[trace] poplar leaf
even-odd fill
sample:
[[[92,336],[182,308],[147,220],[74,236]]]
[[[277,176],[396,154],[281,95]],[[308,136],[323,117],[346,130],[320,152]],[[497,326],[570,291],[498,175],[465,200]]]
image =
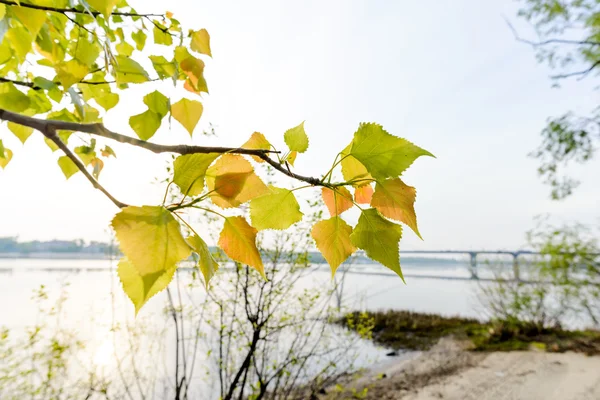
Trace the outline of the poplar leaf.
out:
[[[270,229],[286,229],[295,223],[301,221],[303,216],[298,203],[292,191],[286,189],[269,186],[270,192],[254,199],[250,203],[250,214],[252,225],[259,230]]]
[[[309,142],[308,137],[304,129],[304,120],[302,123],[295,127],[288,130],[284,133],[284,140],[287,145],[291,151],[296,151],[300,153],[304,153],[308,148]]]
[[[271,145],[262,133],[258,132],[254,132],[248,140],[242,146],[242,148],[249,149],[258,149],[267,150],[271,149]],[[259,157],[255,156],[251,156],[253,160],[259,163],[265,162]]]
[[[422,239],[418,229],[416,215],[414,208],[414,204],[416,199],[416,188],[407,185],[398,178],[377,182],[370,206],[375,207],[381,214],[388,218],[403,222],[407,225]]]
[[[146,110],[146,111],[140,114],[129,117],[129,124],[136,133],[139,138],[143,140],[148,140],[154,135],[161,125],[162,119],[161,115],[157,113],[150,110]]]
[[[191,249],[181,234],[180,225],[168,210],[160,206],[129,206],[122,209],[112,220],[112,226],[115,230],[122,251],[142,276],[155,273],[167,271],[174,267],[176,263],[188,257],[191,253]]]
[[[399,241],[402,235],[402,227],[381,217],[376,209],[370,208],[362,212],[357,225],[350,236],[352,243],[357,247],[364,250],[369,258],[379,262],[399,275],[404,280],[400,266],[399,255]]]
[[[143,50],[147,37],[147,36],[142,29],[132,32],[131,36],[134,41],[136,44],[136,49],[139,51]]]
[[[33,39],[31,35],[25,28],[19,26],[17,27],[13,27],[8,30],[5,35],[4,40],[9,42],[12,48],[16,54],[20,62],[24,62],[27,55],[31,50],[32,48]]]
[[[340,164],[341,164],[342,173],[344,180],[348,181],[372,179],[371,175],[369,173],[364,165],[354,157],[350,153],[352,145],[352,141],[340,154],[341,160]]]
[[[61,169],[67,180],[73,175],[78,172],[79,172],[79,169],[75,163],[67,156],[61,156],[58,160],[58,164]]]
[[[87,0],[87,3],[91,6],[96,10],[102,13],[107,20],[119,0]]]
[[[298,153],[297,151],[291,151],[285,160],[285,162],[289,163],[290,165],[294,166],[295,161]]]
[[[160,92],[156,90],[144,96],[143,101],[148,107],[152,111],[160,115],[161,118],[167,115],[169,111],[169,99],[165,95]]]
[[[244,203],[269,192],[269,190],[259,177],[254,173],[252,165],[242,155],[224,154],[206,171],[206,182],[209,191],[216,191],[210,195],[214,204],[222,208],[236,207]],[[223,196],[219,192],[226,194],[231,192],[233,188],[222,188],[228,178],[235,179],[239,182],[240,177],[244,178],[243,185],[238,193],[234,196]]]
[[[355,189],[355,201],[359,204],[370,204],[373,194],[373,190],[372,185],[368,184],[366,185],[360,186]]]
[[[195,93],[199,93],[203,92],[208,93],[208,89],[206,81],[203,75],[205,65],[203,61],[191,56],[181,61],[180,66],[181,70],[185,73],[188,78],[189,85],[191,86],[191,91]]]
[[[24,126],[13,122],[8,122],[7,126],[10,131],[24,144],[28,138],[32,135],[33,131],[33,128]]]
[[[15,112],[22,112],[29,108],[30,104],[30,99],[23,93],[16,88],[13,83],[7,82],[9,83],[0,83],[0,108]]]
[[[324,202],[328,209],[331,216],[339,215],[353,206],[352,198],[352,194],[344,187],[338,187],[333,190],[329,188],[323,187],[322,190],[322,197]]]
[[[126,56],[128,57],[132,55],[134,50],[133,46],[126,42],[121,42],[115,46],[117,53],[122,56]]]
[[[431,153],[419,147],[404,139],[392,135],[385,131],[380,124],[369,123],[362,123],[359,127],[354,136],[350,154],[363,164],[373,177],[377,179],[384,179],[390,177],[397,177],[409,167],[418,157],[426,155],[434,157]]]
[[[98,45],[94,42],[82,39],[72,44],[74,47],[73,51],[74,53],[73,57],[88,67],[92,66],[96,61],[100,53],[100,49]]]
[[[57,79],[61,82],[64,90],[68,89],[73,85],[82,81],[84,77],[88,74],[89,68],[85,65],[76,60],[71,60],[69,61],[60,63],[55,66],[56,74]]]
[[[311,231],[311,235],[315,241],[317,247],[330,266],[332,273],[332,278],[337,269],[356,249],[350,240],[350,236],[353,230],[341,217],[335,216],[329,219],[317,222],[313,227]]]
[[[115,75],[116,80],[117,84],[134,83],[142,83],[148,81],[149,79],[148,73],[144,70],[142,66],[134,60],[132,58],[119,55],[115,57],[116,64],[114,65]]]
[[[176,120],[182,124],[185,129],[189,132],[190,136],[192,136],[194,130],[203,112],[203,107],[201,103],[197,101],[183,98],[179,101],[171,106],[171,114]]]
[[[204,180],[207,169],[210,165],[221,154],[215,153],[209,153],[207,154],[194,154],[182,155],[176,158],[174,162],[174,176],[173,181],[180,189],[183,194],[192,197],[201,194],[204,189]]]
[[[163,29],[159,29],[155,24],[153,29],[154,41],[157,44],[169,46],[173,44],[172,36],[167,32],[164,31],[164,26],[161,25],[157,23]]]
[[[197,235],[195,235],[187,238],[187,241],[192,248],[193,253],[195,253],[197,257],[197,266],[203,275],[206,288],[208,288],[209,282],[218,270],[219,266],[210,251],[208,245]]]
[[[207,55],[212,57],[210,45],[210,36],[206,29],[202,29],[198,31],[191,31],[191,41],[190,45],[191,49],[199,53]]]
[[[26,7],[18,7],[11,7],[13,13],[18,19],[29,31],[32,37],[36,37],[40,29],[43,25],[47,19],[47,15],[45,11],[37,10]]]
[[[152,297],[167,287],[172,280],[177,268],[178,267],[174,266],[164,271],[160,271],[144,275],[141,275],[135,266],[126,258],[120,260],[117,269],[117,273],[121,282],[124,291],[132,302],[135,308],[136,315],[147,301]]]
[[[11,160],[13,156],[13,152],[9,149],[4,147],[2,143],[2,140],[0,140],[0,168],[4,169],[8,164]]]
[[[101,172],[104,166],[104,162],[100,159],[98,158],[94,158],[90,163],[92,167],[92,175],[98,180]]]
[[[255,269],[265,278],[264,269],[260,254],[256,245],[256,240],[257,230],[248,224],[244,217],[237,216],[226,218],[222,232],[221,232],[218,244],[225,253],[233,260],[247,265]]]
[[[176,67],[174,62],[170,62],[163,56],[152,56],[148,56],[151,61],[155,70],[160,78],[162,79],[175,76],[176,72]]]

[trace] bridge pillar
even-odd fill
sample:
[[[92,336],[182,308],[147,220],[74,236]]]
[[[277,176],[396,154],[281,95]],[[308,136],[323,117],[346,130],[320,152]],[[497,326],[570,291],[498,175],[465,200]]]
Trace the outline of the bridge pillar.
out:
[[[469,253],[470,257],[470,267],[471,279],[480,279],[478,278],[477,269],[477,259],[476,261],[477,253],[475,252],[471,252]]]
[[[513,253],[513,270],[514,278],[516,281],[520,281],[520,271],[518,259],[519,255],[519,253]]]

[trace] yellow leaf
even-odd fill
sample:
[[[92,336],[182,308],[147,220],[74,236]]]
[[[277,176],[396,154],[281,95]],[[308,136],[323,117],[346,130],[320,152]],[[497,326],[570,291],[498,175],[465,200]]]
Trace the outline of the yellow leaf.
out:
[[[209,166],[220,154],[216,153],[210,153],[206,154],[194,154],[182,155],[176,158],[173,165],[174,173],[173,181],[180,189],[183,194],[189,196],[196,196],[202,193],[204,189],[204,180],[207,169]]]
[[[78,172],[79,172],[79,169],[75,163],[67,156],[61,156],[58,160],[58,164],[66,178],[67,179],[68,179],[73,175]]]
[[[174,266],[165,271],[161,271],[145,275],[141,275],[135,266],[125,257],[118,263],[117,272],[119,277],[124,291],[127,295],[134,305],[136,314],[149,299],[167,287],[172,280],[177,267]]]
[[[339,154],[342,158],[341,162],[342,174],[346,181],[352,181],[356,179],[363,180],[372,179],[365,166],[359,161],[350,154],[352,143],[351,143]],[[358,182],[358,185],[364,184],[364,180],[363,182]]]
[[[228,257],[234,260],[254,268],[265,278],[264,268],[261,257],[256,245],[256,240],[257,230],[248,224],[245,218],[238,216],[226,218],[222,232],[221,232],[218,244]]]
[[[416,199],[416,188],[407,185],[399,178],[385,180],[381,182],[377,182],[373,196],[370,204],[377,209],[381,214],[388,218],[403,222],[407,225],[422,239],[418,229],[416,215],[414,208],[414,204]]]
[[[322,196],[331,216],[339,215],[353,206],[352,198],[352,194],[344,187],[338,187],[333,190],[325,187],[322,187]]]
[[[190,86],[192,92],[197,93],[203,92],[208,93],[208,89],[206,81],[203,75],[205,65],[203,61],[192,57],[188,57],[181,62],[180,65],[181,70],[185,73],[188,78],[187,82]]]
[[[16,54],[20,62],[24,62],[27,55],[32,49],[32,44],[33,40],[31,34],[24,28],[19,26],[10,28],[5,34],[4,41],[8,41]]]
[[[206,172],[206,182],[209,191],[216,191],[210,195],[213,203],[222,208],[227,208],[236,207],[259,196],[269,193],[269,189],[253,171],[252,165],[243,156],[230,154],[225,154],[219,158]],[[227,196],[227,194],[233,194],[234,183],[240,184],[240,179],[235,179],[237,174],[241,176],[245,175],[243,184],[239,192],[231,196]],[[224,187],[229,177],[234,181],[229,187]],[[217,179],[219,177],[223,178]]]
[[[271,149],[271,145],[262,133],[254,132],[251,136],[249,140],[245,142],[242,146],[242,148],[249,149],[256,149],[269,150]],[[259,163],[264,162],[260,157],[255,156],[251,156],[255,161]]]
[[[292,166],[294,166],[295,161],[297,157],[298,152],[296,151],[291,151],[285,160],[288,163]]]
[[[8,122],[7,126],[12,133],[24,144],[29,137],[30,137],[33,132],[33,128],[28,127],[18,124],[12,122]]]
[[[4,155],[0,157],[0,168],[4,169],[8,164],[11,160],[13,156],[13,152],[10,149],[2,147]],[[0,143],[1,145],[1,140]]]
[[[370,204],[373,194],[373,190],[372,185],[368,184],[359,187],[355,189],[355,201],[359,204]]]
[[[210,280],[218,270],[219,266],[218,264],[212,255],[209,248],[205,242],[197,235],[193,235],[195,236],[188,237],[187,241],[192,248],[194,253],[198,256],[197,265],[201,272],[204,278],[205,285],[207,288]]]
[[[192,31],[191,36],[191,42],[190,46],[192,50],[199,52],[197,53],[205,54],[212,57],[210,45],[210,36],[206,29],[202,29],[198,31]]]
[[[191,136],[197,124],[200,119],[203,112],[203,107],[201,103],[194,100],[189,100],[184,98],[171,106],[171,115],[179,122],[184,126]]]
[[[140,83],[147,82],[149,79],[148,73],[145,71],[141,65],[131,58],[119,55],[115,57],[114,56],[115,64],[114,68],[116,77],[117,84],[132,83]]]
[[[112,220],[112,226],[115,230],[122,251],[133,264],[141,276],[160,272],[164,272],[174,267],[176,263],[188,257],[192,250],[181,234],[180,225],[169,211],[160,206],[145,206],[141,207],[129,206],[120,211]]]
[[[47,15],[45,11],[37,10],[26,7],[12,7],[12,12],[19,20],[29,31],[32,37],[36,37],[39,31],[47,19]]]
[[[112,12],[115,6],[118,2],[120,0],[87,0],[88,4],[90,5],[96,10],[100,12],[104,15],[105,19],[106,17],[107,19]]]
[[[329,219],[317,222],[313,227],[311,231],[311,235],[316,243],[317,247],[329,264],[332,271],[332,277],[337,269],[356,249],[349,238],[353,230],[344,220],[337,216],[335,216]]]
[[[70,61],[59,63],[55,68],[57,75],[58,80],[60,81],[63,86],[64,90],[66,90],[76,83],[82,81],[84,77],[88,74],[89,70],[87,66],[82,64],[75,60],[70,60]]]

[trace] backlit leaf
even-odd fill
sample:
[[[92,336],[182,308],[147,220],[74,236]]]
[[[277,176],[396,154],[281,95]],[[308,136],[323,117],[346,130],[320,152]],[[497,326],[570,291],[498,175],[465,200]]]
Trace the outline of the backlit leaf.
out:
[[[140,139],[147,140],[151,138],[156,132],[159,128],[161,124],[162,118],[159,114],[150,110],[146,110],[146,111],[140,114],[129,117],[129,124],[136,133]]]
[[[8,122],[7,126],[10,131],[24,144],[29,137],[30,137],[33,132],[33,128],[28,127],[18,124],[12,122]]]
[[[152,111],[160,115],[161,118],[167,115],[169,111],[169,99],[165,95],[160,92],[156,90],[144,96],[143,101],[148,107]]]
[[[141,29],[136,31],[131,34],[132,38],[136,44],[136,49],[139,51],[143,50],[147,37],[146,33]]]
[[[234,260],[254,268],[264,277],[265,275],[262,260],[256,245],[256,240],[257,230],[248,224],[245,218],[238,216],[226,218],[222,232],[221,232],[218,244],[228,257]]]
[[[173,181],[180,189],[184,195],[195,196],[201,194],[204,188],[204,180],[207,169],[209,166],[220,154],[216,153],[209,153],[207,154],[196,154],[182,155],[176,158],[174,162],[174,176]]]
[[[376,209],[370,208],[362,212],[357,225],[350,236],[352,243],[357,247],[364,250],[369,258],[379,262],[398,274],[404,280],[400,266],[399,255],[399,241],[402,235],[402,227],[381,217]]]
[[[116,158],[116,155],[114,151],[110,146],[106,145],[102,151],[101,152],[102,156],[107,157],[112,156]]]
[[[0,139],[0,146],[2,149],[2,156],[0,156],[0,168],[4,169],[8,164],[11,160],[13,156],[13,152],[10,149],[3,147],[2,142]]]
[[[292,166],[294,166],[295,161],[298,153],[297,151],[291,151],[284,161],[288,163]]]
[[[100,52],[100,48],[95,42],[89,41],[84,38],[81,39],[71,45],[74,46],[74,58],[78,60],[81,63],[89,67],[95,63],[99,56]]]
[[[179,101],[171,106],[171,115],[184,126],[191,136],[195,128],[203,113],[203,107],[201,103],[197,101],[183,98]]]
[[[385,131],[380,125],[372,123],[363,123],[355,133],[350,154],[363,164],[374,178],[379,179],[384,179],[390,177],[397,177],[403,172],[420,156],[426,155],[434,157],[431,153],[415,145],[404,139],[392,135]]]
[[[126,42],[121,42],[115,46],[116,49],[118,54],[122,56],[130,56],[133,54],[134,48],[133,46]]]
[[[26,110],[30,105],[30,101],[28,97],[23,93],[16,88],[13,83],[0,83],[0,108],[15,112],[22,112]]]
[[[120,0],[87,0],[87,3],[95,9],[103,14],[105,18],[109,18],[108,17],[112,12],[115,6],[118,2]]]
[[[148,81],[149,77],[147,73],[140,64],[131,58],[119,55],[115,57],[116,64],[114,66],[117,84],[132,83],[142,83]]]
[[[372,185],[368,184],[356,188],[355,191],[355,201],[359,204],[370,204],[373,194],[373,190]]]
[[[298,203],[292,191],[286,189],[269,186],[269,193],[254,199],[250,202],[250,213],[252,225],[259,230],[270,229],[286,229],[295,223],[301,221],[303,216]]]
[[[67,179],[68,179],[73,175],[78,172],[79,172],[79,169],[75,163],[67,156],[61,156],[58,160],[58,164],[66,178]]]
[[[244,143],[241,147],[247,149],[256,149],[269,150],[271,149],[271,145],[262,133],[258,132],[254,132],[251,136],[249,140]],[[255,156],[251,156],[255,161],[260,163],[265,161],[259,157]]]
[[[143,275],[166,271],[174,267],[176,263],[188,257],[191,253],[191,249],[181,234],[180,225],[169,211],[160,206],[129,206],[122,209],[112,220],[112,226],[115,230],[116,236],[120,244],[120,249],[133,264],[138,272]]]
[[[57,77],[63,86],[64,90],[66,90],[75,84],[83,80],[83,78],[89,73],[89,68],[85,65],[76,60],[72,60],[65,62],[61,63],[55,66]]]
[[[24,27],[16,26],[18,27],[13,27],[8,30],[5,35],[4,40],[8,40],[11,46],[19,60],[20,63],[24,62],[27,55],[32,49],[32,44],[33,40],[31,35]]]
[[[304,120],[302,123],[295,127],[288,130],[284,133],[284,138],[285,142],[288,146],[291,151],[296,151],[300,153],[304,153],[308,148],[309,142],[308,137],[304,129]]]
[[[259,196],[269,193],[269,189],[253,171],[252,165],[243,156],[230,154],[223,154],[206,172],[206,181],[209,192],[217,189],[217,176],[233,176],[236,174],[245,175],[245,179],[244,184],[240,192],[234,197],[225,197],[216,192],[211,194],[211,199],[213,203],[222,208],[236,207]],[[225,182],[222,178],[219,183]]]
[[[191,91],[195,93],[199,93],[203,92],[208,93],[208,89],[206,81],[203,75],[205,65],[203,61],[190,56],[182,61],[180,65],[181,70],[185,73],[188,78],[188,81],[191,87]]]
[[[92,167],[92,175],[97,179],[99,179],[99,176],[104,166],[104,162],[100,159],[98,158],[94,158],[90,163]]]
[[[202,29],[198,31],[191,31],[191,43],[190,45],[191,49],[198,52],[212,57],[210,45],[210,36],[206,29]]]
[[[418,229],[416,215],[414,208],[414,204],[416,199],[416,188],[407,185],[398,178],[377,182],[370,206],[375,207],[381,214],[388,218],[403,222],[407,225],[422,239]]]
[[[160,78],[163,79],[169,77],[173,77],[176,73],[176,67],[174,62],[169,61],[163,56],[149,56],[155,70]]]
[[[339,215],[353,206],[352,198],[352,194],[344,187],[338,187],[334,190],[324,187],[322,189],[322,197],[324,202],[328,209],[331,216]]]
[[[32,37],[36,37],[40,29],[45,22],[47,18],[46,12],[25,7],[18,7],[12,7],[13,16],[14,14],[19,20],[30,32]]]
[[[193,235],[195,236],[188,237],[187,241],[192,248],[193,252],[197,255],[197,266],[200,270],[204,278],[205,285],[208,289],[209,282],[218,270],[219,266],[211,253],[209,248],[205,242],[197,235]]]
[[[330,266],[333,276],[338,268],[356,249],[350,240],[350,236],[353,230],[341,217],[335,216],[329,219],[317,222],[313,227],[311,231],[311,235],[316,243],[317,247]]]
[[[124,291],[132,302],[135,308],[136,315],[145,303],[153,296],[166,288],[172,280],[177,267],[174,266],[164,271],[160,271],[144,275],[141,275],[137,268],[125,257],[118,262],[117,273],[121,282]]]
[[[155,23],[164,29],[160,29],[155,24],[153,28],[154,42],[157,44],[169,46],[173,44],[172,36],[168,32],[165,32],[164,27],[158,23]]]
[[[345,180],[349,182],[350,181],[359,180],[358,184],[364,184],[365,181],[359,182],[362,180],[373,179],[369,173],[364,165],[350,154],[352,143],[350,143],[340,154],[341,160],[340,165],[341,163],[342,174]]]

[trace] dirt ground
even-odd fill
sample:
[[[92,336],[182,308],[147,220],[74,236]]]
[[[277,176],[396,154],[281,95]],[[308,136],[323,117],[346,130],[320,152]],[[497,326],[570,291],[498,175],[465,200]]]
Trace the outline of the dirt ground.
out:
[[[600,400],[600,356],[588,356],[578,353],[549,353],[537,351],[502,352],[486,353],[466,351],[467,343],[447,338],[442,340],[430,350],[419,354],[411,359],[388,363],[383,367],[355,380],[352,384],[345,385],[345,392],[328,391],[327,399],[342,399],[351,398],[370,399],[437,400],[441,399],[456,400]]]

